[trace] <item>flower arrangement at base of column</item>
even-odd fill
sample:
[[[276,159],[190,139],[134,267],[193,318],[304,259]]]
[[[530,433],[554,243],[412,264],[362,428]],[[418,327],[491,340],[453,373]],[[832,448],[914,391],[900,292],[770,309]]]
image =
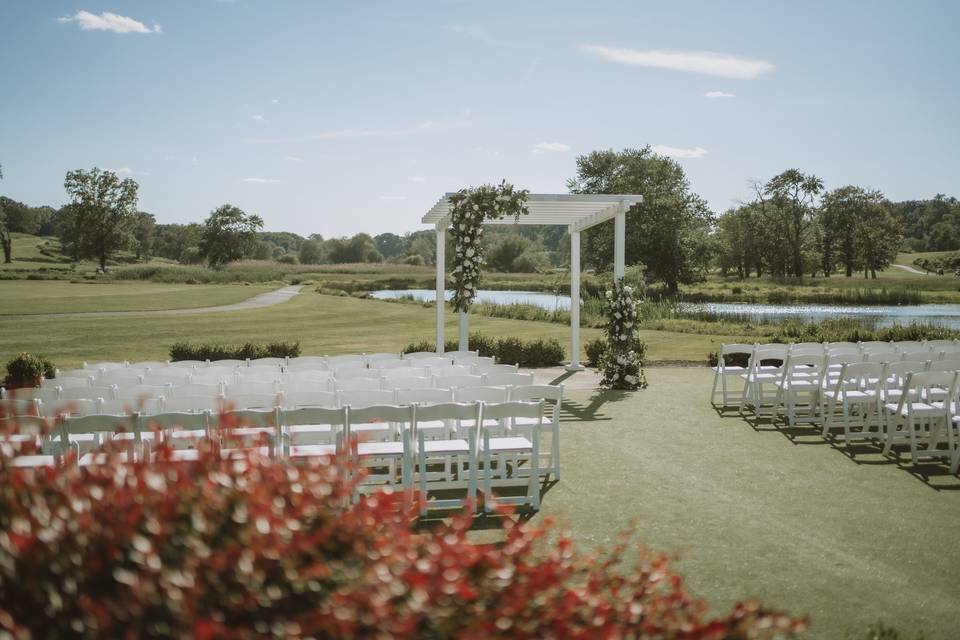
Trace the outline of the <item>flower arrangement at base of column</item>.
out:
[[[602,376],[601,385],[610,389],[631,390],[646,388],[647,384],[643,370],[643,361],[646,346],[638,337],[638,301],[634,287],[624,284],[622,279],[616,279],[605,295],[607,322],[605,327],[606,347],[599,366]]]
[[[449,197],[450,205],[450,232],[454,244],[452,275],[454,289],[451,303],[455,312],[468,312],[479,287],[481,268],[484,263],[484,250],[480,242],[483,230],[482,225],[484,221],[513,216],[517,221],[521,215],[529,213],[526,204],[528,190],[516,190],[512,185],[503,181],[498,185],[483,185],[460,190]]]

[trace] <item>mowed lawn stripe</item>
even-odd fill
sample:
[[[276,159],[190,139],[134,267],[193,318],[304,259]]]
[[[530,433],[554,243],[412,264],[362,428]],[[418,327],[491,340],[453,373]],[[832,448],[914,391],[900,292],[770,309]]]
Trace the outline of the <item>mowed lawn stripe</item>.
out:
[[[303,354],[370,353],[380,351],[397,352],[410,342],[434,338],[435,313],[433,307],[317,294],[308,288],[291,301],[270,308],[194,316],[119,318],[67,318],[0,321],[0,361],[5,361],[22,350],[49,356],[62,368],[77,366],[84,361],[164,359],[171,344],[181,341],[227,343],[282,341],[301,341]],[[648,341],[650,360],[702,360],[722,342],[735,340],[736,336],[705,336],[665,332],[642,332],[643,339]],[[569,326],[552,323],[471,316],[471,330],[494,336],[516,336],[524,339],[557,338],[566,348],[569,343]],[[457,336],[457,316],[451,312],[446,314],[446,337],[451,340]],[[582,329],[583,342],[602,335],[597,329]]]

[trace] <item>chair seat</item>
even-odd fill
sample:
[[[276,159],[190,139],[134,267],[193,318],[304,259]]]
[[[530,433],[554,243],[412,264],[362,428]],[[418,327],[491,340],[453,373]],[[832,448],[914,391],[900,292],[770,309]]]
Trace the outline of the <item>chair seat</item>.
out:
[[[746,367],[736,366],[726,366],[721,370],[719,366],[715,366],[711,369],[717,373],[732,374],[730,375],[744,373],[747,370]]]
[[[819,381],[815,379],[812,378],[808,379],[795,379],[783,381],[778,381],[774,384],[781,389],[793,389],[810,390],[819,388]]]
[[[178,430],[172,431],[167,434],[168,439],[173,440],[190,440],[201,439],[207,437],[207,432],[201,428],[196,430]]]
[[[24,468],[28,468],[51,467],[55,465],[55,457],[51,455],[25,455],[12,458],[10,462],[13,467]]]
[[[771,372],[769,373],[763,373],[741,374],[741,378],[748,382],[770,382],[778,380],[782,377],[779,372],[775,373]]]
[[[530,440],[526,438],[513,436],[514,437],[498,437],[489,439],[488,450],[496,452],[523,451],[532,450],[533,446]]]
[[[170,452],[169,460],[176,462],[194,462],[199,460],[199,451],[195,449],[178,449]],[[234,457],[254,451],[263,456],[269,456],[269,447],[258,447],[250,449],[221,449],[221,457],[225,459]]]
[[[135,440],[135,433],[131,432],[121,432],[113,434],[113,440],[124,441],[131,441]],[[155,432],[145,431],[141,433],[141,440],[151,442],[156,441]]]
[[[879,394],[875,391],[847,390],[840,391],[839,393],[833,390],[823,391],[824,396],[831,399],[844,400],[842,399],[853,400],[875,400]]]
[[[400,442],[361,442],[357,444],[357,455],[362,456],[386,457],[401,456],[403,453],[403,444]]]
[[[311,424],[307,425],[293,425],[286,427],[286,431],[291,435],[300,434],[313,434],[317,433],[328,434],[332,431],[332,426],[328,424]]]
[[[455,440],[430,440],[424,442],[424,453],[429,454],[465,454],[469,453],[469,446],[466,440],[457,439]]]
[[[331,456],[336,454],[336,446],[327,444],[311,444],[307,445],[291,445],[288,453],[288,457],[293,458],[314,457]]]
[[[908,403],[904,405],[903,409],[899,411],[899,416],[906,417],[911,413],[914,415],[921,415],[938,414],[943,413],[943,407],[921,402]],[[899,404],[888,403],[884,405],[884,408],[891,413],[898,413]]]
[[[417,426],[418,430],[429,431],[445,430],[448,429],[448,424],[442,420],[433,420],[431,421],[418,421]]]
[[[351,424],[350,427],[351,432],[355,433],[374,432],[379,432],[388,431],[390,428],[390,424],[383,422],[371,423]]]
[[[232,428],[225,431],[225,435],[230,436],[242,437],[255,436],[263,434],[275,434],[276,432],[275,427],[240,427],[238,428]]]
[[[102,452],[91,452],[84,455],[78,460],[78,465],[81,466],[103,465],[118,459],[122,463],[126,463],[129,458],[128,454],[124,452],[109,454]]]

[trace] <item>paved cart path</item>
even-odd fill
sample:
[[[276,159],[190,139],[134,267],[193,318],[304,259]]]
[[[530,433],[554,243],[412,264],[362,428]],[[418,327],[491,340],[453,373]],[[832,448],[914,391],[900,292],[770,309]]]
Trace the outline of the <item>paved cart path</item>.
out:
[[[240,302],[230,304],[206,307],[156,310],[123,311],[81,312],[48,313],[16,315],[0,315],[0,321],[7,320],[53,319],[77,317],[82,318],[141,316],[169,316],[192,315],[238,311],[269,307],[289,301],[301,292],[303,285],[293,285],[279,288],[275,290],[259,294]]]

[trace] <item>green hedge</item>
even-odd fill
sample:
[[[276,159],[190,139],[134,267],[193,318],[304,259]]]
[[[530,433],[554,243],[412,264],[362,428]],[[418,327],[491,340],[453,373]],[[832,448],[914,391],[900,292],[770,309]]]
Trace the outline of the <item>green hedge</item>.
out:
[[[194,360],[252,359],[267,357],[297,357],[301,354],[300,342],[246,343],[242,345],[202,344],[195,344],[183,342],[171,346],[169,352],[171,361]]]
[[[960,338],[960,331],[934,325],[914,323],[873,329],[865,326],[855,319],[834,319],[816,323],[790,322],[783,323],[771,337],[769,341],[780,343],[803,342],[847,342],[870,341],[904,341]]]
[[[470,335],[468,342],[470,350],[479,351],[481,356],[494,357],[498,363],[515,364],[525,367],[542,367],[559,365],[565,361],[565,353],[563,345],[556,339],[523,340],[515,337],[491,337],[476,333]],[[406,346],[401,352],[405,353],[435,350],[435,344],[431,341],[420,341]],[[445,342],[445,351],[456,351],[460,346],[455,339]]]
[[[51,361],[44,356],[34,355],[22,352],[6,363],[6,373],[5,384],[9,386],[35,386],[41,378],[53,378],[55,374],[55,367]]]

